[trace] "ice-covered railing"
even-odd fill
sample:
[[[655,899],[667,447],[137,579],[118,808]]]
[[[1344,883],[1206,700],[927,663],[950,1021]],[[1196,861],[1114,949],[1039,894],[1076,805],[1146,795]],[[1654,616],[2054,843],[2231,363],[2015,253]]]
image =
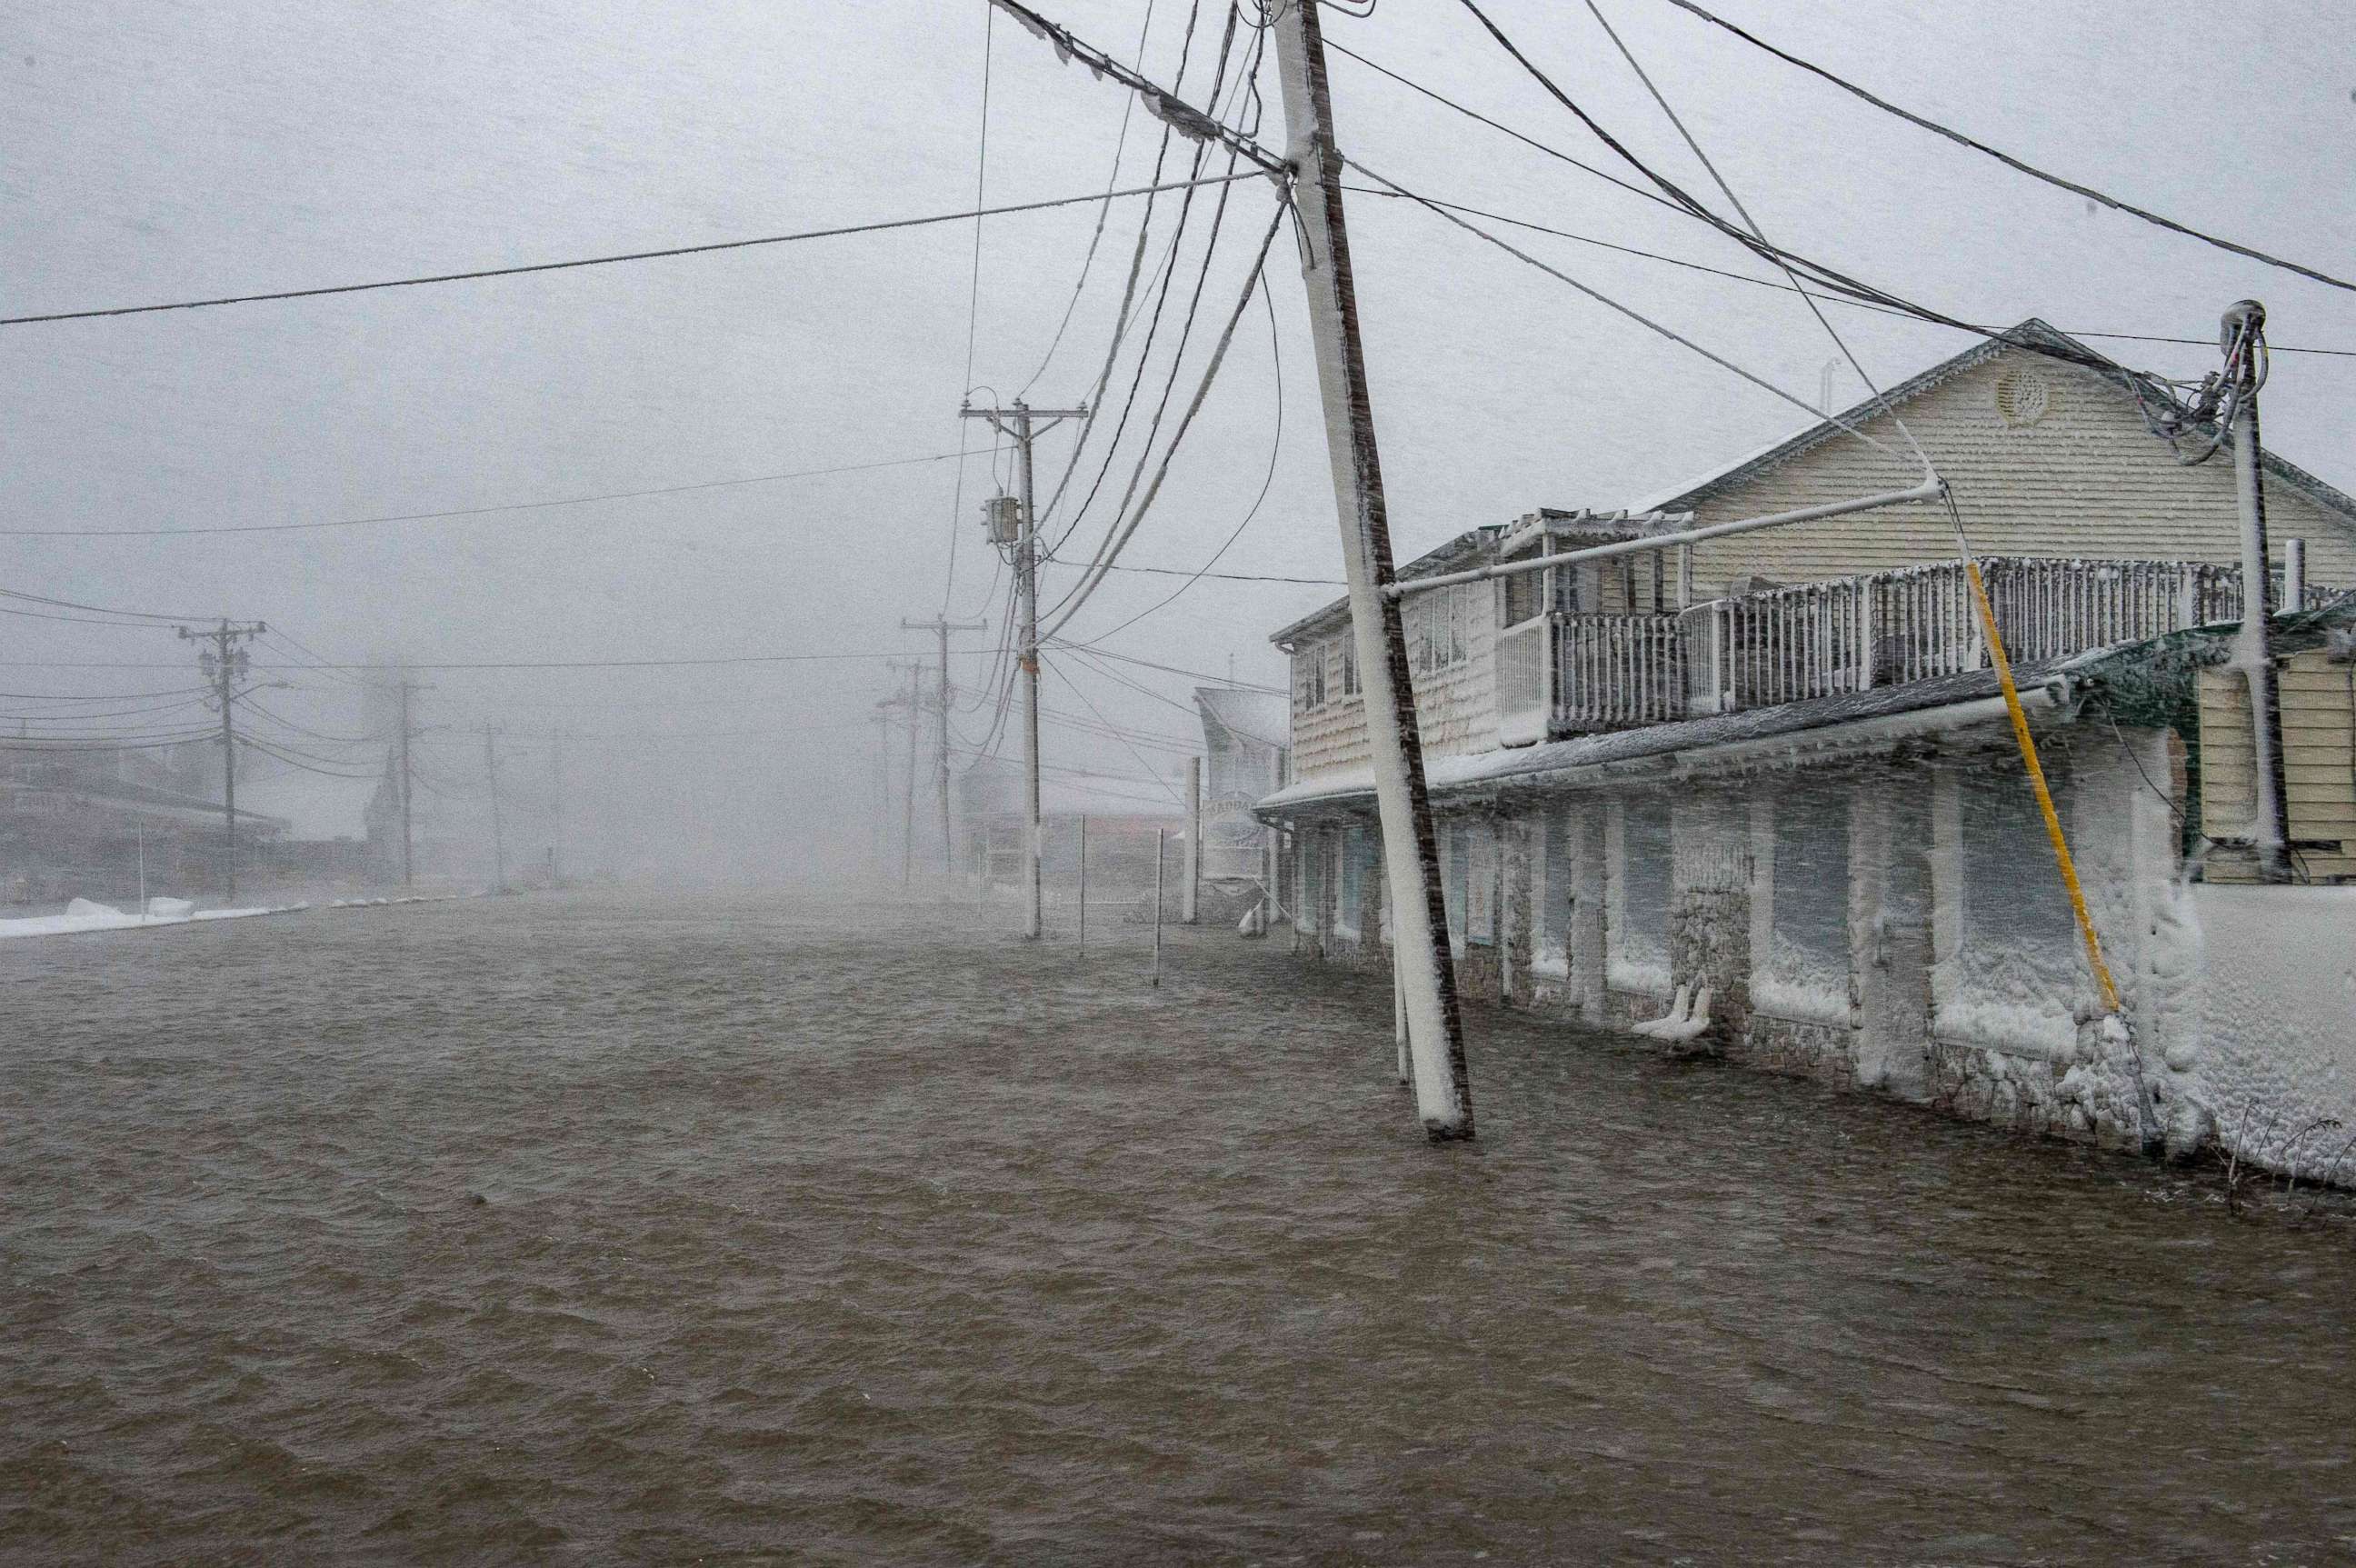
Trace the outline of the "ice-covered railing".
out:
[[[1962,563],[1947,562],[1729,596],[1673,614],[1598,615],[1548,612],[1501,630],[1496,644],[1498,739],[1508,746],[1898,685],[1987,667],[1987,660]],[[2193,563],[1993,556],[1979,560],[1997,620],[2015,660],[2034,662],[2198,626],[2239,619],[2242,596],[2238,568]]]
[[[1689,713],[1730,712],[1913,682],[1981,668],[1987,663],[1963,565],[1957,561],[1738,596],[1696,607],[1682,617],[1687,656]],[[1997,557],[1979,560],[1996,618],[2012,658],[2030,662],[2240,617],[2240,573],[2233,567],[2176,562]]]
[[[1677,616],[1670,613],[1608,616],[1559,615],[1557,639],[1558,682],[1558,709],[1566,728],[1590,730],[1632,727],[1684,716],[1686,695],[1685,653]]]
[[[1496,689],[1499,741],[1507,746],[1529,744],[1560,734],[1633,727],[1685,716],[1687,705],[1684,645],[1676,614],[1590,615],[1553,612],[1505,629],[1497,637]]]

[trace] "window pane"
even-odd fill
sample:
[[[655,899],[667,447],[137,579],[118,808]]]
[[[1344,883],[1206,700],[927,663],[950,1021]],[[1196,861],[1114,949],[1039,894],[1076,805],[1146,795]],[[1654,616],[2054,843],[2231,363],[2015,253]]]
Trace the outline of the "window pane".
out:
[[[1847,797],[1836,794],[1827,799],[1786,800],[1776,805],[1773,822],[1772,972],[1780,978],[1832,990],[1846,988],[1850,960],[1848,922],[1849,843]]]
[[[1543,885],[1540,893],[1539,949],[1547,955],[1557,958],[1566,952],[1573,869],[1572,852],[1573,817],[1571,808],[1563,808],[1548,815],[1544,826]]]
[[[1999,775],[1966,775],[1960,782],[1960,821],[1965,945],[2001,950],[2032,945],[2069,951],[2078,940],[2074,916],[2059,876],[2042,820],[2029,783],[2018,770]],[[2059,794],[2061,781],[2049,764],[2049,776]]]
[[[1667,953],[1667,920],[1671,871],[1670,809],[1667,800],[1644,800],[1629,801],[1623,809],[1622,843],[1622,950],[1633,956],[1666,960]]]

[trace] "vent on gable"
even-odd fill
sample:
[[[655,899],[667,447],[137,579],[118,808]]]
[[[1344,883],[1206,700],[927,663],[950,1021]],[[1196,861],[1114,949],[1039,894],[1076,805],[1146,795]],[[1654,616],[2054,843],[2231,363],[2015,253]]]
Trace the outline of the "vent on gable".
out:
[[[1994,391],[1994,403],[2000,420],[2010,428],[2023,428],[2036,424],[2051,413],[2055,397],[2047,378],[2033,370],[2019,369],[2008,371],[1997,380]]]

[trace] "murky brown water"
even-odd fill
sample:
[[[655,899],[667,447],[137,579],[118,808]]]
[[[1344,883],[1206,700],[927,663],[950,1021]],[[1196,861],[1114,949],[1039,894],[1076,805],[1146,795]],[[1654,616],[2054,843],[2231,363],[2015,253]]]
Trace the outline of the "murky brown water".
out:
[[[1681,1066],[1515,1018],[1477,1020],[1478,1145],[1426,1147],[1387,1076],[1387,993],[1211,933],[1176,945],[1164,990],[1144,987],[1138,961],[895,924],[840,937],[789,906],[603,897],[373,910],[1,950],[0,1557],[11,1562],[1454,1562],[2295,1563],[2335,1560],[2356,1538],[2355,1261],[2344,1230],[2233,1222],[2185,1179],[1705,1064]]]

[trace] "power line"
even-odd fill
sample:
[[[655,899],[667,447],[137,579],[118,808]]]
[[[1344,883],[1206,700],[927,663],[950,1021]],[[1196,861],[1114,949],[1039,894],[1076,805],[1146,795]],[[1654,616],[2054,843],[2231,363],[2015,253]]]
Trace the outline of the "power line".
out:
[[[79,610],[164,625],[220,618],[216,616],[169,614],[96,606],[7,589],[0,589],[0,596],[50,607]]]
[[[1716,212],[1642,160],[1543,70],[1472,0],[1458,0],[1510,58],[1590,133],[1680,208],[1762,259],[1788,271],[1795,268],[1818,285],[1862,300],[1892,307],[1933,323],[1978,334],[1986,338],[2110,376],[2121,372],[2122,367],[2098,355],[2064,343],[2019,337],[2009,331],[1980,327],[1916,303],[1795,252],[1770,243]],[[1822,418],[1822,412],[1744,371],[1603,295],[1539,262],[1454,215],[1434,207],[1433,211],[1598,300],[1707,356]],[[1869,445],[1881,445],[1837,417],[1833,422]],[[1351,168],[1398,188],[1360,164],[1347,161]]]
[[[1993,158],[2014,170],[2168,231],[2340,289],[2356,292],[2356,284],[2189,226],[2136,205],[2036,166],[1965,134],[1902,108],[1825,69],[1788,52],[1718,16],[1690,0],[1668,0],[1673,4],[1774,57],[1826,81],[1874,107],[1922,129]]]
[[[1264,170],[1192,179],[1182,183],[1133,188],[1110,193],[1093,193],[942,214],[798,231],[791,233],[565,260],[415,276],[371,282],[195,299],[168,303],[44,313],[0,318],[0,328],[300,299],[553,272],[674,257],[698,255],[798,242],[908,229],[991,216],[1032,211],[1262,177]]]
[[[975,204],[977,214],[984,203],[990,108],[991,72],[995,7],[984,2],[985,17]],[[979,314],[979,291],[982,255],[983,219],[975,216],[969,297],[969,328],[960,388],[960,398],[971,395]],[[963,462],[957,468],[952,501],[948,558],[940,615],[946,618],[954,590],[959,534],[963,515]],[[961,454],[967,443],[969,428],[962,420],[959,427]]]
[[[84,695],[43,693],[0,693],[0,700],[46,701],[77,703],[134,701],[155,697],[178,696],[207,693],[209,689],[201,685],[128,693],[102,693]]]
[[[1326,38],[1323,41],[1326,48],[1355,60],[1384,76],[1563,163],[1569,164],[1626,192],[1682,213],[1685,209],[1666,198],[1635,185],[1505,124]]]
[[[905,658],[905,650],[617,660],[404,662],[403,668],[412,671],[486,671],[705,667],[894,659]],[[59,669],[179,669],[177,664],[138,661],[0,660],[0,668]],[[380,666],[352,663],[333,665],[254,664],[254,670],[300,672],[323,669],[366,671]],[[990,650],[952,650],[953,656],[986,657]]]
[[[1284,688],[1263,685],[1184,668],[1160,663],[1094,646],[1084,650],[1092,656],[1170,673],[1190,677],[1222,686],[1278,695],[1290,695]],[[1058,642],[1056,646],[1069,649],[1073,645]]]
[[[1268,314],[1274,379],[1275,414],[1268,466],[1259,489],[1248,511],[1204,564],[1164,597],[1091,640],[1103,640],[1167,607],[1205,577],[1257,517],[1270,490],[1280,454],[1283,433],[1284,392],[1280,340],[1271,292],[1262,288],[1260,295]]]
[[[1040,364],[1015,395],[1023,398],[1045,372],[1064,339],[1085,288],[1111,210],[1108,200],[1100,209],[1079,273],[1062,317]],[[1123,94],[1123,111],[1111,166],[1108,178],[1108,191],[1118,180],[1126,145],[1126,139],[1137,101],[1135,93]],[[1141,70],[1146,45],[1151,26],[1155,0],[1147,0],[1138,43],[1138,62]]]
[[[301,532],[435,521],[638,499],[991,456],[1003,448],[988,447],[969,452],[945,452],[927,456],[558,498],[426,511],[312,521],[201,527],[87,530],[83,529],[0,529],[0,536],[34,537],[151,537]]]
[[[1660,252],[1603,240],[1489,209],[1429,197],[1408,198],[1399,191],[1369,185],[1344,185],[1344,191],[1439,209],[1762,288],[1795,293],[1818,302],[1915,320],[1922,319],[1916,313],[1832,293],[1796,288],[1794,285],[1736,272]],[[2214,350],[2218,344],[2211,338],[2067,328],[2058,329],[2072,338],[2190,346]],[[2356,349],[2276,344],[2269,339],[2268,351],[2356,359]],[[1976,336],[1987,336],[1974,328],[1956,328]]]
[[[1205,365],[1192,397],[1164,450],[1152,479],[1132,510],[1115,520],[1114,530],[1091,561],[1089,574],[1061,600],[1044,633],[1053,637],[1084,606],[1105,578],[1104,571],[1120,553],[1152,508],[1174,458],[1198,414],[1224,361],[1237,326],[1251,299],[1262,284],[1265,263],[1273,240],[1290,209],[1289,201],[1280,201],[1248,272],[1245,285]]]
[[[1194,569],[1117,564],[1108,569],[1121,572],[1232,581],[1332,586],[1344,586],[1342,579],[1273,575],[1224,572],[1204,569]]]

